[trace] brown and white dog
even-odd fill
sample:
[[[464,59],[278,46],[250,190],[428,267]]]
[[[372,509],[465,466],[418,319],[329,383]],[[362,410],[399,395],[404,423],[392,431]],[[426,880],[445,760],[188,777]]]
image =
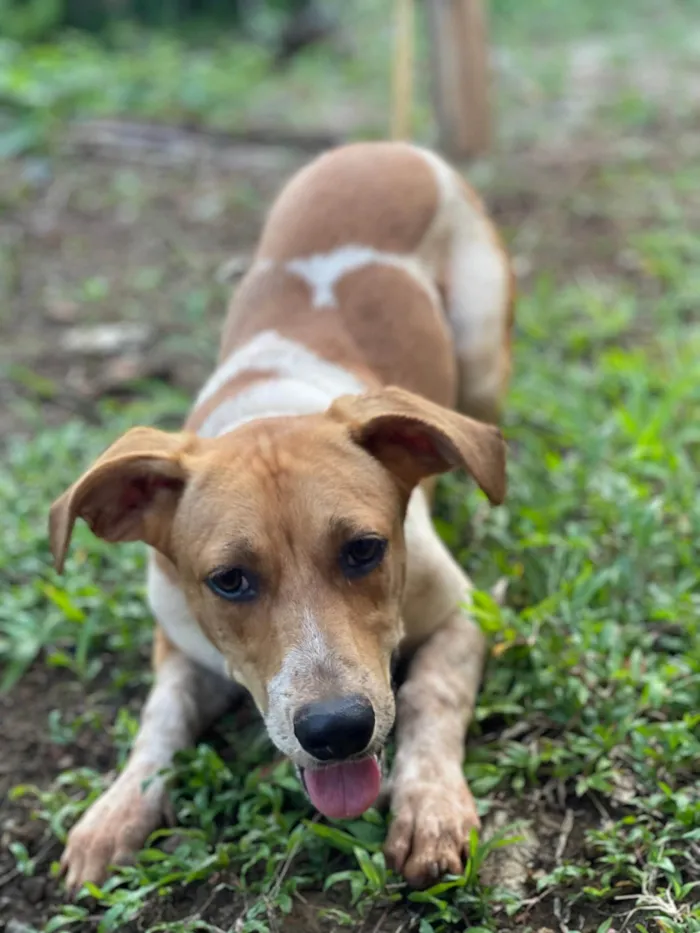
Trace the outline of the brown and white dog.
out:
[[[508,258],[476,196],[447,164],[431,152],[403,143],[365,143],[341,147],[316,159],[289,182],[270,211],[254,262],[230,305],[217,368],[201,391],[181,433],[136,427],[114,443],[50,509],[50,543],[60,571],[77,517],[108,541],[140,540],[149,545],[148,595],[155,620],[155,681],[128,764],[117,780],[71,831],[63,859],[69,889],[104,878],[108,865],[133,855],[162,819],[167,792],[158,773],[230,704],[237,684],[250,691],[275,745],[295,763],[311,802],[329,818],[355,817],[371,806],[380,792],[379,755],[396,720],[396,754],[390,785],[392,820],[385,850],[391,863],[413,884],[425,884],[445,872],[460,873],[477,812],[462,772],[465,736],[481,677],[486,646],[468,611],[470,581],[438,538],[429,515],[430,477],[461,466],[495,504],[505,493],[505,449],[495,422],[509,373],[513,286]],[[406,678],[394,699],[390,662],[397,649],[410,659]]]

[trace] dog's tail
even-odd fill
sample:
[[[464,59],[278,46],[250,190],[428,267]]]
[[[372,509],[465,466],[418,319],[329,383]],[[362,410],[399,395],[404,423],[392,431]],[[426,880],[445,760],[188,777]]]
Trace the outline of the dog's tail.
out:
[[[494,422],[499,420],[502,400],[508,386],[511,364],[511,334],[514,316],[515,282],[510,259],[498,232],[477,195],[453,168],[432,152],[422,150],[434,168],[440,192],[440,205],[436,219],[425,246],[428,253],[441,255],[439,278],[447,318],[452,332],[457,361],[458,383],[458,407],[463,413],[479,419]]]
[[[465,414],[494,423],[499,422],[502,403],[508,387],[511,370],[511,346],[515,300],[515,278],[510,258],[498,231],[473,191],[460,178],[466,223],[458,223],[454,232],[446,298],[446,310],[453,334],[457,356],[459,387],[458,406]]]

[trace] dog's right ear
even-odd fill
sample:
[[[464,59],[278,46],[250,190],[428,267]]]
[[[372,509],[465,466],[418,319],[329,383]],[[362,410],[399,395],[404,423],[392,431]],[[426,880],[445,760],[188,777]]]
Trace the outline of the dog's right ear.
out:
[[[166,550],[172,518],[187,478],[184,459],[198,441],[194,436],[184,433],[168,433],[152,428],[134,428],[109,447],[86,473],[52,504],[49,517],[49,536],[56,569],[61,573],[76,518],[83,518],[96,535],[110,542],[140,540],[160,550]]]

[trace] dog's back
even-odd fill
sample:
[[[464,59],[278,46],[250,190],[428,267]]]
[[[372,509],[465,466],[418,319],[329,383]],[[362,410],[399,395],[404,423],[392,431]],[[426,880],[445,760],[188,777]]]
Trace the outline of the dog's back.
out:
[[[289,182],[270,211],[252,267],[233,298],[222,342],[222,362],[263,332],[272,331],[289,342],[312,348],[324,360],[341,366],[365,384],[396,384],[449,407],[456,405],[469,414],[494,420],[507,375],[511,293],[509,264],[497,235],[475,195],[446,163],[430,152],[406,144],[362,143],[336,149],[316,159]]]

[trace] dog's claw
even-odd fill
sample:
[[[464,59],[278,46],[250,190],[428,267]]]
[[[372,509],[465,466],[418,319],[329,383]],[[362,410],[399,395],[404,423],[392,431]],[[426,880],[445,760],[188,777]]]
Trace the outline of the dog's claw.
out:
[[[415,887],[425,887],[435,882],[444,874],[461,874],[469,847],[470,830],[479,827],[479,820],[471,793],[460,773],[458,778],[450,781],[412,782],[404,788],[399,784],[395,787],[392,803],[393,819],[385,847],[385,854],[390,865]]]

